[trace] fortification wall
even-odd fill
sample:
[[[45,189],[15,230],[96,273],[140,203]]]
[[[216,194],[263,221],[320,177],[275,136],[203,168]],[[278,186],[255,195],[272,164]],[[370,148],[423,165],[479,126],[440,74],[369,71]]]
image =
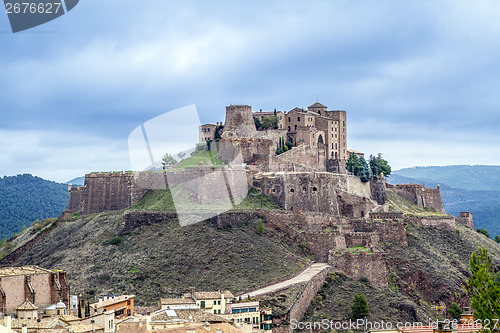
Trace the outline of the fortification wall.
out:
[[[411,223],[425,227],[435,228],[438,229],[454,231],[456,228],[456,224],[454,216],[445,216],[441,217],[436,215],[435,217],[431,216],[431,217],[405,217],[405,223]]]
[[[346,247],[361,247],[372,248],[377,246],[379,242],[380,237],[377,232],[352,232],[344,235]]]
[[[473,230],[475,230],[472,213],[468,212],[461,212],[459,217],[457,217],[455,218],[456,222],[457,223],[465,226]]]
[[[433,208],[438,212],[445,214],[446,213],[441,194],[439,185],[436,189],[430,188],[425,188],[425,186],[420,184],[399,184],[397,185],[388,186],[394,193],[413,203],[422,207],[426,207]]]
[[[408,245],[406,230],[406,224],[400,220],[375,220],[371,219],[365,220],[360,219],[356,220],[352,220],[351,224],[356,232],[369,233],[374,232],[379,235],[379,240],[383,242],[396,242],[406,246]]]
[[[335,215],[341,215],[351,217],[365,217],[371,209],[378,205],[370,199],[370,185],[366,183],[362,183],[357,177],[352,176],[318,172],[313,173],[297,172],[293,172],[285,173],[279,172],[277,173],[268,173],[256,174],[253,181],[253,187],[272,198],[283,208],[287,210],[315,211]]]
[[[277,156],[273,154],[272,158],[270,159],[270,163],[268,171],[277,172],[281,171],[298,172],[322,172],[326,171],[326,163],[324,162],[324,158],[319,158],[317,150],[308,145],[302,144]]]
[[[332,266],[331,270],[335,272],[341,272],[355,279],[359,279],[361,277],[367,277],[373,286],[384,289],[388,288],[387,277],[387,271],[384,257],[381,252],[375,252],[371,253],[367,251],[360,251],[359,253],[338,251],[330,251],[328,263]]]
[[[232,138],[236,137],[245,138],[252,138],[257,136],[257,133],[253,117],[251,106],[247,105],[231,105],[226,107],[226,115],[222,137],[223,138]]]
[[[386,186],[386,179],[384,178],[374,178],[370,180],[370,185],[371,199],[372,199],[378,203],[379,205],[383,205],[387,203]]]
[[[147,190],[135,186],[133,173],[116,172],[103,174],[101,173],[89,174],[85,176],[85,184],[83,188],[77,192],[73,199],[73,190],[71,191],[70,200],[72,207],[79,207],[83,214],[91,214],[105,211],[116,210],[120,210],[129,207],[138,201]],[[80,197],[81,205],[73,203]]]

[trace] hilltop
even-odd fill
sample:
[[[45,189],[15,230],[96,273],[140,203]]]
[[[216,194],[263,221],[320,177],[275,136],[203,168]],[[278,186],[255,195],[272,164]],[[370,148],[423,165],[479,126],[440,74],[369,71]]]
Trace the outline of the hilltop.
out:
[[[471,211],[474,217],[476,228],[484,228],[489,231],[491,236],[500,235],[500,167],[496,166],[452,166],[430,167],[418,167],[410,168],[394,171],[388,179],[389,183],[417,183],[432,187],[441,186],[441,192],[444,204],[448,213],[455,215],[462,211]]]
[[[34,221],[59,216],[62,211],[66,209],[69,197],[67,185],[62,184],[47,180],[27,174],[21,175],[0,177],[0,240],[4,238],[10,238],[12,234],[20,232],[23,228],[31,225]]]

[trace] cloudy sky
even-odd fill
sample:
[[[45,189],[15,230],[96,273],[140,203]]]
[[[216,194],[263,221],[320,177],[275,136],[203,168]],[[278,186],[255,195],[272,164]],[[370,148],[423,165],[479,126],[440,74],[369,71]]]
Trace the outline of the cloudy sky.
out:
[[[223,121],[226,104],[249,104],[256,110],[289,110],[297,106],[306,107],[318,100],[330,108],[348,110],[348,147],[370,154],[381,152],[395,169],[419,165],[476,164],[500,164],[500,19],[500,3],[496,1],[380,1],[249,1],[83,0],[71,12],[45,25],[13,35],[6,15],[0,12],[0,176],[30,173],[52,180],[65,181],[89,172],[130,169],[127,142],[128,135],[143,122],[174,109],[195,103],[202,123]]]

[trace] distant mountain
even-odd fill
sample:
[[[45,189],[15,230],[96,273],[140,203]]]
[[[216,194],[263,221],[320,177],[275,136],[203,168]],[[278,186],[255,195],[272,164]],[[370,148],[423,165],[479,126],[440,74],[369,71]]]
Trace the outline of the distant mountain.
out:
[[[435,187],[440,184],[444,204],[447,212],[456,216],[462,211],[468,211],[472,212],[476,228],[484,228],[488,230],[491,236],[500,235],[500,166],[486,166],[479,165],[475,166],[456,166],[422,167],[408,168],[400,170],[394,171],[388,179],[389,182],[394,184],[403,183],[416,183],[423,184],[427,187]]]
[[[74,186],[84,186],[85,177],[83,175],[82,177],[78,177],[70,180],[64,183],[64,184],[68,184],[70,183]]]
[[[46,180],[27,174],[21,175],[0,177],[0,240],[22,230],[24,226],[28,227],[36,220],[40,220],[51,217],[56,217],[60,216],[61,212],[66,209],[69,198],[69,194],[67,190],[67,185]]]
[[[450,166],[441,166],[419,167],[407,168],[395,171],[392,173],[399,176],[403,176],[418,179],[424,179],[441,183],[454,187],[462,188],[468,190],[475,190],[500,191],[500,166],[472,165],[454,165]]]

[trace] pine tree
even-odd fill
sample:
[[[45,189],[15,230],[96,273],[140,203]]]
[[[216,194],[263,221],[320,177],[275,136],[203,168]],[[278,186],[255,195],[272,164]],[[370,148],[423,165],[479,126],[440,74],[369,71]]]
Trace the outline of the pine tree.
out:
[[[265,230],[265,228],[263,224],[262,220],[259,220],[259,222],[256,228],[256,232],[259,234],[263,234]]]
[[[352,153],[351,153],[346,163],[346,169],[354,175],[359,175],[363,169],[363,166],[356,154]]]
[[[371,169],[366,161],[363,157],[360,158],[360,162],[363,166],[363,170],[361,172],[359,176],[362,182],[368,182],[373,176],[372,170]]]
[[[474,319],[479,320],[484,323],[487,318],[491,321],[494,319],[500,318],[500,284],[494,280],[495,277],[491,258],[488,254],[487,249],[483,248],[479,248],[479,253],[473,252],[469,261],[471,274],[471,278],[467,280],[468,291],[471,298],[471,306],[474,310]]]
[[[462,314],[462,310],[459,305],[455,302],[452,302],[450,307],[448,310],[448,312],[453,319],[460,319]]]
[[[363,294],[356,294],[353,300],[353,304],[351,308],[352,314],[351,316],[353,320],[361,319],[370,315],[368,304]]]

